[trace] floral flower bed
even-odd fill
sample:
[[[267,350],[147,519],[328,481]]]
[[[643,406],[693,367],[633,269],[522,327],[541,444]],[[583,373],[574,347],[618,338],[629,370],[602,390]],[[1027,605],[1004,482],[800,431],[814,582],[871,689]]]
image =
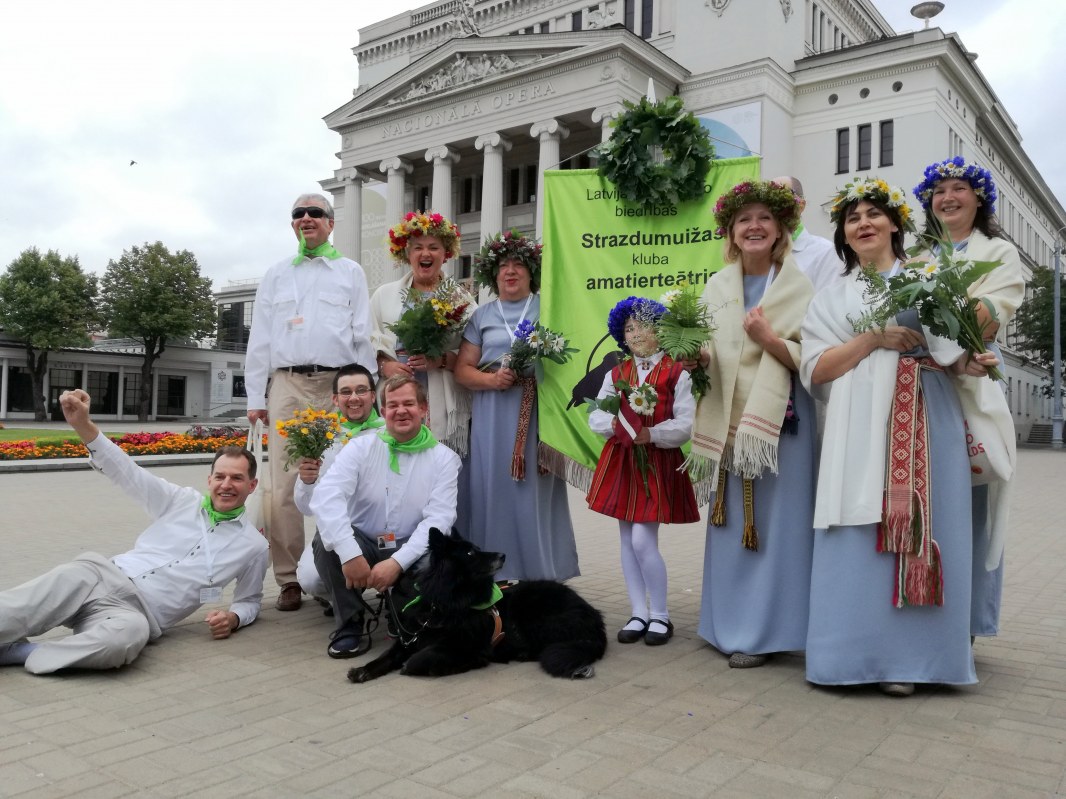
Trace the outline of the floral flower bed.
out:
[[[194,437],[186,434],[165,432],[161,433],[131,433],[114,440],[129,455],[154,455],[192,453],[213,453],[223,446],[230,445],[244,446],[248,440],[246,434],[232,436]],[[0,460],[19,460],[87,457],[88,452],[81,442],[39,445],[30,440],[10,442],[0,442]],[[264,434],[264,449],[267,437]]]

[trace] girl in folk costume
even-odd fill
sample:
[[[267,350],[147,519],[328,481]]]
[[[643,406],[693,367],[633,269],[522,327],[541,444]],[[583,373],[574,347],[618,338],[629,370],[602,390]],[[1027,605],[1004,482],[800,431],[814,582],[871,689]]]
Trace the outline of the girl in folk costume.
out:
[[[928,166],[924,173],[924,180],[912,191],[925,210],[926,221],[923,236],[933,254],[940,249],[938,240],[950,240],[956,251],[975,261],[998,261],[1001,265],[977,280],[969,288],[968,295],[986,300],[995,308],[996,318],[992,318],[985,305],[977,306],[978,319],[984,326],[986,344],[998,357],[1002,357],[996,338],[998,331],[1005,329],[1025,295],[1025,280],[1018,249],[1006,239],[995,217],[996,188],[989,170],[956,157]],[[998,633],[1003,575],[1003,536],[1007,522],[1003,510],[1009,503],[1002,483],[994,482],[973,487],[972,506],[974,541],[971,610],[971,636],[993,636]],[[975,378],[964,378],[959,385],[959,391],[989,391],[985,381]]]
[[[622,567],[633,615],[617,635],[619,643],[633,643],[643,638],[646,645],[664,645],[674,633],[667,608],[667,576],[665,563],[658,549],[658,530],[661,523],[689,523],[700,519],[691,482],[681,469],[684,458],[679,448],[689,439],[695,407],[689,374],[660,349],[654,326],[667,309],[655,300],[631,297],[618,303],[608,316],[608,330],[627,356],[606,376],[596,401],[617,397],[618,414],[597,408],[589,414],[590,430],[607,438],[596,467],[587,500],[591,510],[619,519]]]
[[[791,235],[799,221],[799,205],[790,188],[771,182],[757,181],[740,183],[719,199],[714,214],[725,243],[727,265],[707,282],[702,301],[715,311],[716,335],[699,356],[699,365],[709,374],[710,388],[697,407],[690,469],[697,478],[709,478],[715,492],[707,531],[699,635],[729,657],[730,668],[749,668],[763,665],[771,653],[804,649],[806,639],[817,440],[815,405],[796,377],[800,356],[800,327],[813,292],[810,280],[798,269],[791,255]]]
[[[976,682],[969,632],[972,545],[969,464],[959,400],[950,372],[983,375],[997,360],[992,352],[969,357],[956,343],[934,336],[919,324],[914,310],[901,314],[886,329],[857,332],[852,321],[868,310],[861,270],[871,265],[886,276],[901,268],[904,230],[913,224],[903,191],[878,180],[857,180],[837,193],[831,212],[837,249],[846,264],[847,276],[814,297],[804,323],[801,374],[804,384],[828,399],[815,512],[815,537],[806,669],[809,682],[832,685],[878,683],[889,696],[909,696],[916,683],[968,684]]]

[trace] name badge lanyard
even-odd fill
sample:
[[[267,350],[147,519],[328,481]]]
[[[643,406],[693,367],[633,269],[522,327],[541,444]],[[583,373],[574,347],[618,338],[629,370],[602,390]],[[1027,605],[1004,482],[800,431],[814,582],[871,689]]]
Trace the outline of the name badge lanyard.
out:
[[[497,300],[497,307],[502,321],[507,332],[512,346],[514,345],[516,339],[515,332],[518,326],[525,318],[533,297],[532,291],[527,297],[525,304],[522,310],[517,323],[513,326],[510,325],[504,314],[501,300]]]
[[[303,300],[309,295],[314,293],[317,287],[318,277],[317,271],[314,275],[310,286],[308,292],[301,297],[296,276],[295,266],[291,273],[291,277],[293,285],[294,300],[295,304],[293,318],[303,321],[301,309]]]
[[[211,538],[209,524],[201,517],[203,528],[203,546],[207,571],[208,585],[214,585],[214,559],[210,541]]]

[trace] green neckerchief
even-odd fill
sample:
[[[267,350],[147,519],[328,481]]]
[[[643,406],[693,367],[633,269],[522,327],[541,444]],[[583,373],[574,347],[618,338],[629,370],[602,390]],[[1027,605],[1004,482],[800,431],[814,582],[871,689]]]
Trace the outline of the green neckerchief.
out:
[[[487,610],[499,602],[502,598],[503,594],[498,584],[493,583],[492,592],[489,600],[476,605],[470,607],[475,610]],[[419,603],[422,599],[422,595],[418,594],[412,599],[401,609],[401,613],[406,612],[407,609]]]
[[[792,235],[792,242],[796,241],[803,231],[804,229],[802,222],[799,222]]]
[[[244,505],[230,511],[222,512],[215,510],[211,501],[210,495],[205,494],[202,504],[203,509],[207,512],[213,526],[217,526],[221,522],[233,520],[242,514],[245,509]]]
[[[377,435],[389,446],[390,469],[400,475],[400,470],[398,458],[398,452],[415,453],[427,450],[438,443],[431,431],[423,424],[416,436],[406,442],[400,443],[389,433],[385,430],[380,430]]]
[[[341,255],[328,240],[317,247],[313,249],[308,248],[302,231],[301,229],[298,233],[299,245],[298,252],[292,263],[293,267],[299,264],[306,258],[314,258],[320,256],[332,260],[341,259]]]
[[[370,414],[364,422],[356,422],[348,420],[342,413],[338,413],[340,426],[347,432],[348,438],[352,438],[367,429],[374,429],[382,427],[384,423],[377,412],[372,406]]]

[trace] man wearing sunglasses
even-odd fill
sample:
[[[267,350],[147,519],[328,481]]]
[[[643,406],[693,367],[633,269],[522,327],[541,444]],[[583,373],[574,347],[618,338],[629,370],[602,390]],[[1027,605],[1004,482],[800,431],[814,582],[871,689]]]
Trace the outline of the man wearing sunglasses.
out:
[[[328,241],[334,227],[334,212],[331,203],[321,194],[305,194],[296,199],[291,212],[291,226],[298,242],[298,252],[269,268],[257,290],[246,356],[245,376],[250,422],[269,422],[271,509],[267,532],[276,582],[281,588],[275,607],[282,611],[298,610],[302,603],[302,592],[295,570],[304,547],[304,518],[294,503],[293,493],[297,470],[285,471],[284,445],[276,431],[276,423],[292,417],[295,411],[309,407],[327,411],[331,406],[333,377],[339,367],[357,362],[374,374],[377,365],[370,340],[369,296],[365,274],[358,263],[340,254]]]

